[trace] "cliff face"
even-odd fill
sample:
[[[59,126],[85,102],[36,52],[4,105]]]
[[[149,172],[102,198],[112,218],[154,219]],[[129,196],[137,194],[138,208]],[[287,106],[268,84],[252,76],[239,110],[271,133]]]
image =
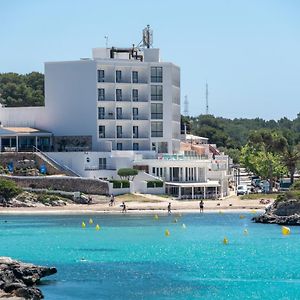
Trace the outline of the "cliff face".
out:
[[[254,221],[258,223],[267,223],[285,225],[300,225],[300,200],[294,199],[286,199],[288,200],[276,201],[271,206],[267,208],[265,213],[262,215],[254,217],[253,220]]]
[[[32,264],[23,263],[19,261],[13,260],[8,257],[0,257],[0,298],[15,299],[25,299],[38,300],[43,298],[42,292],[36,287],[36,285],[42,277],[48,276],[56,273],[57,271],[55,267],[50,267],[36,266]]]

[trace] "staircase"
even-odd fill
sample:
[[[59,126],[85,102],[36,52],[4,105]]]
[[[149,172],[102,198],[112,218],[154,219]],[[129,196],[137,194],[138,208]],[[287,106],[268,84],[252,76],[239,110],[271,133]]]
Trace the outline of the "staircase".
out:
[[[62,165],[52,158],[45,153],[39,150],[38,148],[34,147],[35,154],[41,159],[45,162],[50,165],[57,170],[65,174],[65,175],[77,177],[81,177],[81,175],[77,173],[66,165]]]

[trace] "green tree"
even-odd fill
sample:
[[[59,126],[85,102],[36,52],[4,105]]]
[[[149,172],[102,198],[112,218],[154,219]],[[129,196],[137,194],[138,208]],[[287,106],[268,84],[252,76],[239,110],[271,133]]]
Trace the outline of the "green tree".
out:
[[[288,170],[290,176],[291,184],[295,183],[294,182],[294,175],[296,171],[296,166],[300,159],[300,152],[295,149],[297,148],[290,146],[292,147],[287,147],[282,156],[282,161]]]
[[[121,179],[131,180],[131,182],[138,173],[138,170],[130,168],[122,168],[120,169],[119,169],[117,173]]]
[[[22,191],[17,185],[14,181],[2,178],[0,178],[0,196],[2,196],[6,201],[18,195]]]
[[[0,103],[5,106],[9,107],[32,106],[40,106],[44,105],[44,75],[40,73],[36,72],[32,72],[24,75],[13,73],[4,73],[0,74]]]

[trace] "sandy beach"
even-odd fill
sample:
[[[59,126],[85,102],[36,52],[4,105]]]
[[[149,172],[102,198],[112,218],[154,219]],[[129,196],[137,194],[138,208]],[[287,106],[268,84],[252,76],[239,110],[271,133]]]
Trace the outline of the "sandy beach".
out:
[[[129,195],[116,197],[116,201],[114,206],[109,206],[109,199],[102,196],[93,195],[93,204],[88,205],[78,204],[69,204],[65,206],[57,207],[46,206],[30,207],[0,207],[0,215],[13,214],[22,214],[26,215],[31,214],[63,214],[61,215],[70,214],[120,214],[122,209],[121,205],[123,201],[126,203],[127,209],[127,213],[144,214],[163,214],[167,213],[167,207],[169,202],[171,202],[172,212],[185,213],[192,213],[199,212],[199,200],[175,200],[159,196],[151,195]],[[232,212],[243,212],[264,211],[266,204],[261,204],[260,199],[250,200],[242,200],[238,197],[233,195],[225,199],[219,200],[204,200],[204,212],[217,212],[221,211]],[[261,198],[266,199],[266,197]]]

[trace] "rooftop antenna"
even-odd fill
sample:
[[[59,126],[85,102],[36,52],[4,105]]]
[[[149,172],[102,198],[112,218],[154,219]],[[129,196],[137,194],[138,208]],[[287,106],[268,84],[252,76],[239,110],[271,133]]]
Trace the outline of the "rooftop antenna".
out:
[[[105,38],[106,48],[108,48],[108,36],[106,35],[103,37]]]
[[[189,106],[188,97],[189,96],[185,95],[184,106],[184,115],[187,116],[189,115]]]
[[[152,47],[153,45],[153,31],[154,30],[150,29],[150,25],[147,25],[143,30],[143,35],[142,46],[148,48]]]
[[[206,115],[210,114],[209,113],[208,97],[208,84],[206,81],[206,90],[205,94],[206,100]]]

